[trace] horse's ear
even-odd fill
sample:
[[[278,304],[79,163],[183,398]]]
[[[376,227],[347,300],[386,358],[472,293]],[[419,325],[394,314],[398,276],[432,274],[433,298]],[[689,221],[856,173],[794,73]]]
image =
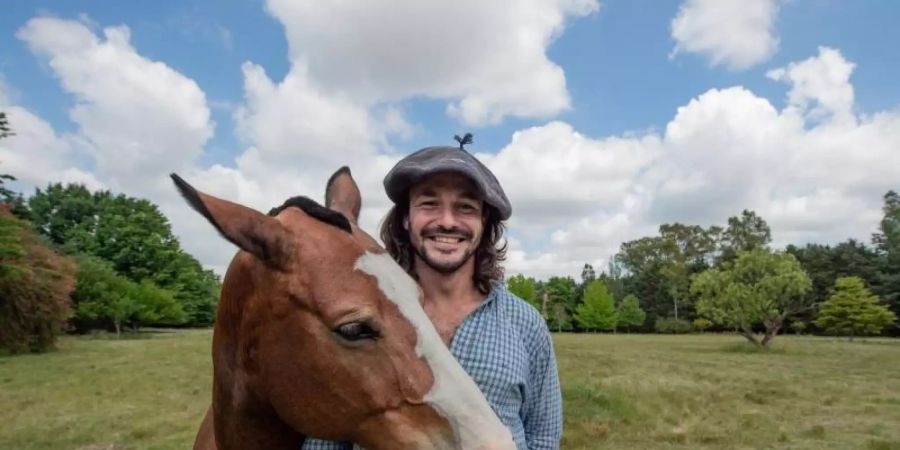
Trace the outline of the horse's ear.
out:
[[[354,224],[358,222],[361,206],[361,195],[358,187],[353,179],[349,168],[345,166],[337,170],[329,179],[326,187],[325,202],[326,207],[342,213]]]
[[[170,175],[180,193],[193,209],[201,214],[229,241],[267,263],[277,266],[281,265],[289,253],[290,240],[288,231],[278,221],[255,210],[199,192],[175,173]]]

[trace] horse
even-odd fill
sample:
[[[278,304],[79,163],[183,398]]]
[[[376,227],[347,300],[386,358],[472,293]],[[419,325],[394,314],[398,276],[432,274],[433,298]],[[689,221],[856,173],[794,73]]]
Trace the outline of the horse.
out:
[[[170,175],[178,190],[191,207],[205,217],[222,236],[239,248],[225,274],[214,327],[212,400],[195,439],[194,450],[299,449],[306,438],[351,441],[368,450],[515,450],[511,432],[503,425],[479,389],[448,350],[421,307],[422,291],[415,282],[358,223],[361,204],[360,191],[347,167],[340,168],[327,182],[324,206],[306,197],[293,197],[267,214],[198,191],[177,175]]]

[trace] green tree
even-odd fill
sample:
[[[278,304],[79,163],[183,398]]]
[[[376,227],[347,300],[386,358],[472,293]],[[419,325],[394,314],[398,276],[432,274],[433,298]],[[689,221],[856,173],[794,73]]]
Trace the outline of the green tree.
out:
[[[128,293],[136,306],[132,315],[128,318],[133,331],[144,325],[178,325],[187,321],[188,317],[180,304],[176,302],[173,293],[157,286],[148,280],[137,283],[131,283]]]
[[[643,302],[652,321],[657,317],[672,315],[676,318],[690,314],[693,301],[690,291],[690,277],[694,274],[707,269],[715,258],[721,228],[715,226],[705,229],[699,226],[674,223],[659,226],[659,236],[642,238],[622,244],[615,260],[631,273],[630,287],[628,291],[637,293]]]
[[[522,299],[540,311],[543,307],[537,297],[536,284],[534,279],[521,274],[517,274],[509,278],[507,281],[508,288],[510,292]]]
[[[845,335],[851,338],[855,336],[880,334],[884,327],[894,322],[897,318],[888,308],[880,304],[876,296],[867,289],[862,279],[858,277],[841,277],[836,280],[834,293],[826,302],[822,304],[815,324],[829,334]]]
[[[76,276],[76,289],[72,296],[75,306],[75,313],[74,320],[79,328],[105,327],[112,324],[118,336],[129,318],[136,313],[138,307],[130,295],[133,283],[116,273],[109,263],[99,258],[84,254],[77,257],[78,269]]]
[[[588,263],[585,263],[581,273],[582,284],[586,286],[586,285],[597,278],[596,273],[592,265]]]
[[[739,253],[765,247],[771,242],[771,230],[765,221],[754,212],[745,209],[739,217],[729,217],[727,226],[721,236],[720,245],[720,262],[733,261]]]
[[[629,294],[620,302],[617,308],[618,326],[630,330],[634,328],[642,327],[646,318],[646,313],[640,306],[638,298],[634,294]]]
[[[6,174],[0,174],[0,199],[7,201],[11,201],[15,194],[4,186],[5,181],[16,181],[13,176]],[[10,129],[8,119],[5,112],[0,112],[0,139],[6,138],[14,134]]]
[[[589,331],[598,330],[611,330],[615,329],[618,319],[613,297],[609,293],[605,284],[599,281],[595,280],[588,284],[585,290],[583,303],[576,308],[575,319],[582,328]]]
[[[575,311],[577,304],[576,290],[577,286],[574,280],[569,277],[551,277],[543,286],[543,288],[539,295],[546,295],[546,307],[548,327],[557,331],[567,331],[572,329],[571,319]]]
[[[72,297],[75,303],[75,321],[82,328],[113,326],[118,336],[124,327],[129,326],[136,331],[140,326],[165,324],[176,325],[184,322],[188,317],[172,293],[157,286],[147,279],[137,284],[118,274],[107,261],[88,255],[79,255],[78,260],[78,271],[76,277],[76,288]]]
[[[893,190],[886,193],[884,197],[883,217],[879,225],[879,232],[875,233],[872,240],[879,258],[879,274],[877,283],[872,283],[873,291],[886,302],[896,315],[900,315],[900,195]],[[900,327],[895,327],[892,332],[900,334]]]
[[[777,334],[787,318],[808,307],[804,294],[810,290],[811,283],[808,276],[794,257],[788,253],[774,252],[764,248],[739,253],[734,261],[724,263],[718,268],[713,268],[694,276],[691,287],[692,292],[698,296],[697,309],[701,315],[720,325],[735,328],[748,340],[758,346],[767,347]],[[753,325],[761,321],[766,330],[761,340],[753,333]]]
[[[196,260],[181,249],[167,219],[154,204],[149,201],[103,191],[92,193],[81,185],[50,184],[44,191],[40,189],[28,200],[32,218],[37,228],[52,241],[73,253],[84,253],[96,256],[109,262],[115,272],[135,282],[149,281],[173,293],[176,301],[181,304],[192,325],[207,325],[213,322],[220,286],[218,278],[213,272],[204,269]]]
[[[881,281],[879,269],[879,257],[876,251],[855,240],[851,239],[833,246],[814,244],[809,244],[802,248],[790,245],[785,250],[795,256],[809,276],[812,283],[812,289],[807,294],[809,304],[820,304],[828,299],[837,278],[847,276],[857,276],[862,278],[866,284],[876,289]],[[812,322],[814,309],[810,309],[794,318],[806,322]]]
[[[10,136],[14,135],[10,127],[7,115],[5,112],[0,111],[0,139],[6,138]]]

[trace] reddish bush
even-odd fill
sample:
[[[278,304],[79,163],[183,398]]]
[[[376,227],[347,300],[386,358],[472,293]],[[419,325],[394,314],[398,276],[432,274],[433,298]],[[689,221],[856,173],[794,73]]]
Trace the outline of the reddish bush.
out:
[[[15,218],[4,205],[0,204],[0,256],[0,348],[14,353],[43,351],[53,347],[56,337],[63,332],[68,318],[72,315],[70,295],[75,286],[75,264],[73,260],[58,253],[32,230],[29,223]]]

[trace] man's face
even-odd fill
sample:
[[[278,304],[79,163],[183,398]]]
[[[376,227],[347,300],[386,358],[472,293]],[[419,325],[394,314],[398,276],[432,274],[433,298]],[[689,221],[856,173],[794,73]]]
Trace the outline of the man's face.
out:
[[[410,189],[409,200],[409,214],[404,223],[405,228],[409,231],[410,241],[418,256],[422,261],[437,272],[447,274],[455,272],[471,258],[479,244],[483,231],[483,213],[484,204],[471,180],[464,176],[452,173],[440,173],[427,178]]]

